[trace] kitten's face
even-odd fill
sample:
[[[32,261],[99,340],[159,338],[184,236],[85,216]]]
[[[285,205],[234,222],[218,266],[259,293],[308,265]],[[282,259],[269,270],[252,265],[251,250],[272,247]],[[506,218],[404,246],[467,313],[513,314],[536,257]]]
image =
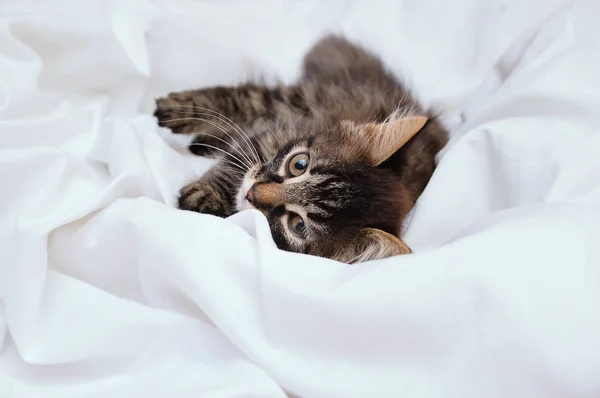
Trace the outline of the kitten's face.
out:
[[[383,231],[385,243],[394,239],[393,244],[403,243],[392,237],[398,235],[402,221],[412,205],[398,177],[390,170],[376,166],[381,162],[373,162],[367,145],[361,145],[349,137],[361,137],[360,132],[350,131],[361,127],[350,124],[343,124],[325,134],[306,134],[287,143],[270,162],[257,165],[246,174],[236,198],[238,211],[255,208],[262,212],[268,220],[274,240],[280,249],[332,258],[348,262],[365,255],[364,250],[371,250],[370,258],[378,257],[373,251],[383,251],[408,252],[408,247],[370,247],[365,238],[365,231]]]

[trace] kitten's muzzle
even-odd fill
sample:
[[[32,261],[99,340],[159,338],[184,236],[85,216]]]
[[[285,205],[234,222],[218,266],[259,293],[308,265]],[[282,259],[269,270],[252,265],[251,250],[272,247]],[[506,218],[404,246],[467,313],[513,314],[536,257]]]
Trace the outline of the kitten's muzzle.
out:
[[[285,194],[283,186],[281,184],[273,183],[256,183],[247,192],[246,198],[254,207],[266,209],[267,208],[272,208],[283,205],[285,202]]]

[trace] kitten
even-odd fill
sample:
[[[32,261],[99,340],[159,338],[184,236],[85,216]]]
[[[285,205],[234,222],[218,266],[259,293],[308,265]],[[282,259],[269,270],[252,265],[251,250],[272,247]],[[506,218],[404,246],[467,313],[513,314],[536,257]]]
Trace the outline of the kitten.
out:
[[[304,58],[302,77],[296,84],[271,87],[250,83],[235,87],[217,87],[174,93],[157,100],[156,116],[160,126],[168,127],[175,133],[196,134],[189,150],[198,155],[214,157],[220,160],[199,179],[181,188],[179,200],[179,208],[224,217],[249,208],[260,210],[268,220],[274,241],[280,249],[325,257],[350,263],[372,260],[411,252],[399,238],[402,222],[427,184],[435,168],[435,155],[447,142],[447,133],[437,120],[423,112],[402,87],[385,69],[378,58],[340,36],[327,36],[318,42]]]

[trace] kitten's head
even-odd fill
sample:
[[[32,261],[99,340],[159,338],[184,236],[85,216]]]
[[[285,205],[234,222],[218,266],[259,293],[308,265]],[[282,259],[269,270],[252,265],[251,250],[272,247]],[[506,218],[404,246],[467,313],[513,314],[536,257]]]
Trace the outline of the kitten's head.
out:
[[[411,252],[407,246],[396,237],[400,231],[402,221],[412,205],[409,195],[401,184],[397,173],[380,165],[393,154],[424,126],[426,117],[405,117],[381,124],[373,123],[359,124],[343,122],[322,132],[310,127],[302,126],[302,133],[291,134],[294,138],[285,143],[276,155],[266,163],[257,165],[246,174],[236,199],[238,211],[254,207],[262,212],[268,220],[274,240],[280,249],[331,258],[345,262],[359,262]]]

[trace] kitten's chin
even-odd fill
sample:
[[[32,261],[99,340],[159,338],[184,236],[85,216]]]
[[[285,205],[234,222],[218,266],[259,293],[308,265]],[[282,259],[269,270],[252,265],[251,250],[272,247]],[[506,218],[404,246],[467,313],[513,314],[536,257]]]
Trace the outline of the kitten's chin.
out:
[[[244,199],[241,199],[243,200],[237,202],[236,205],[237,211],[240,212],[245,210],[254,209],[254,207],[248,200]]]
[[[249,172],[245,175],[239,190],[236,196],[236,208],[238,212],[246,210],[255,208],[246,198],[247,194],[250,189],[254,185],[255,181],[254,179],[250,177],[251,172]]]

